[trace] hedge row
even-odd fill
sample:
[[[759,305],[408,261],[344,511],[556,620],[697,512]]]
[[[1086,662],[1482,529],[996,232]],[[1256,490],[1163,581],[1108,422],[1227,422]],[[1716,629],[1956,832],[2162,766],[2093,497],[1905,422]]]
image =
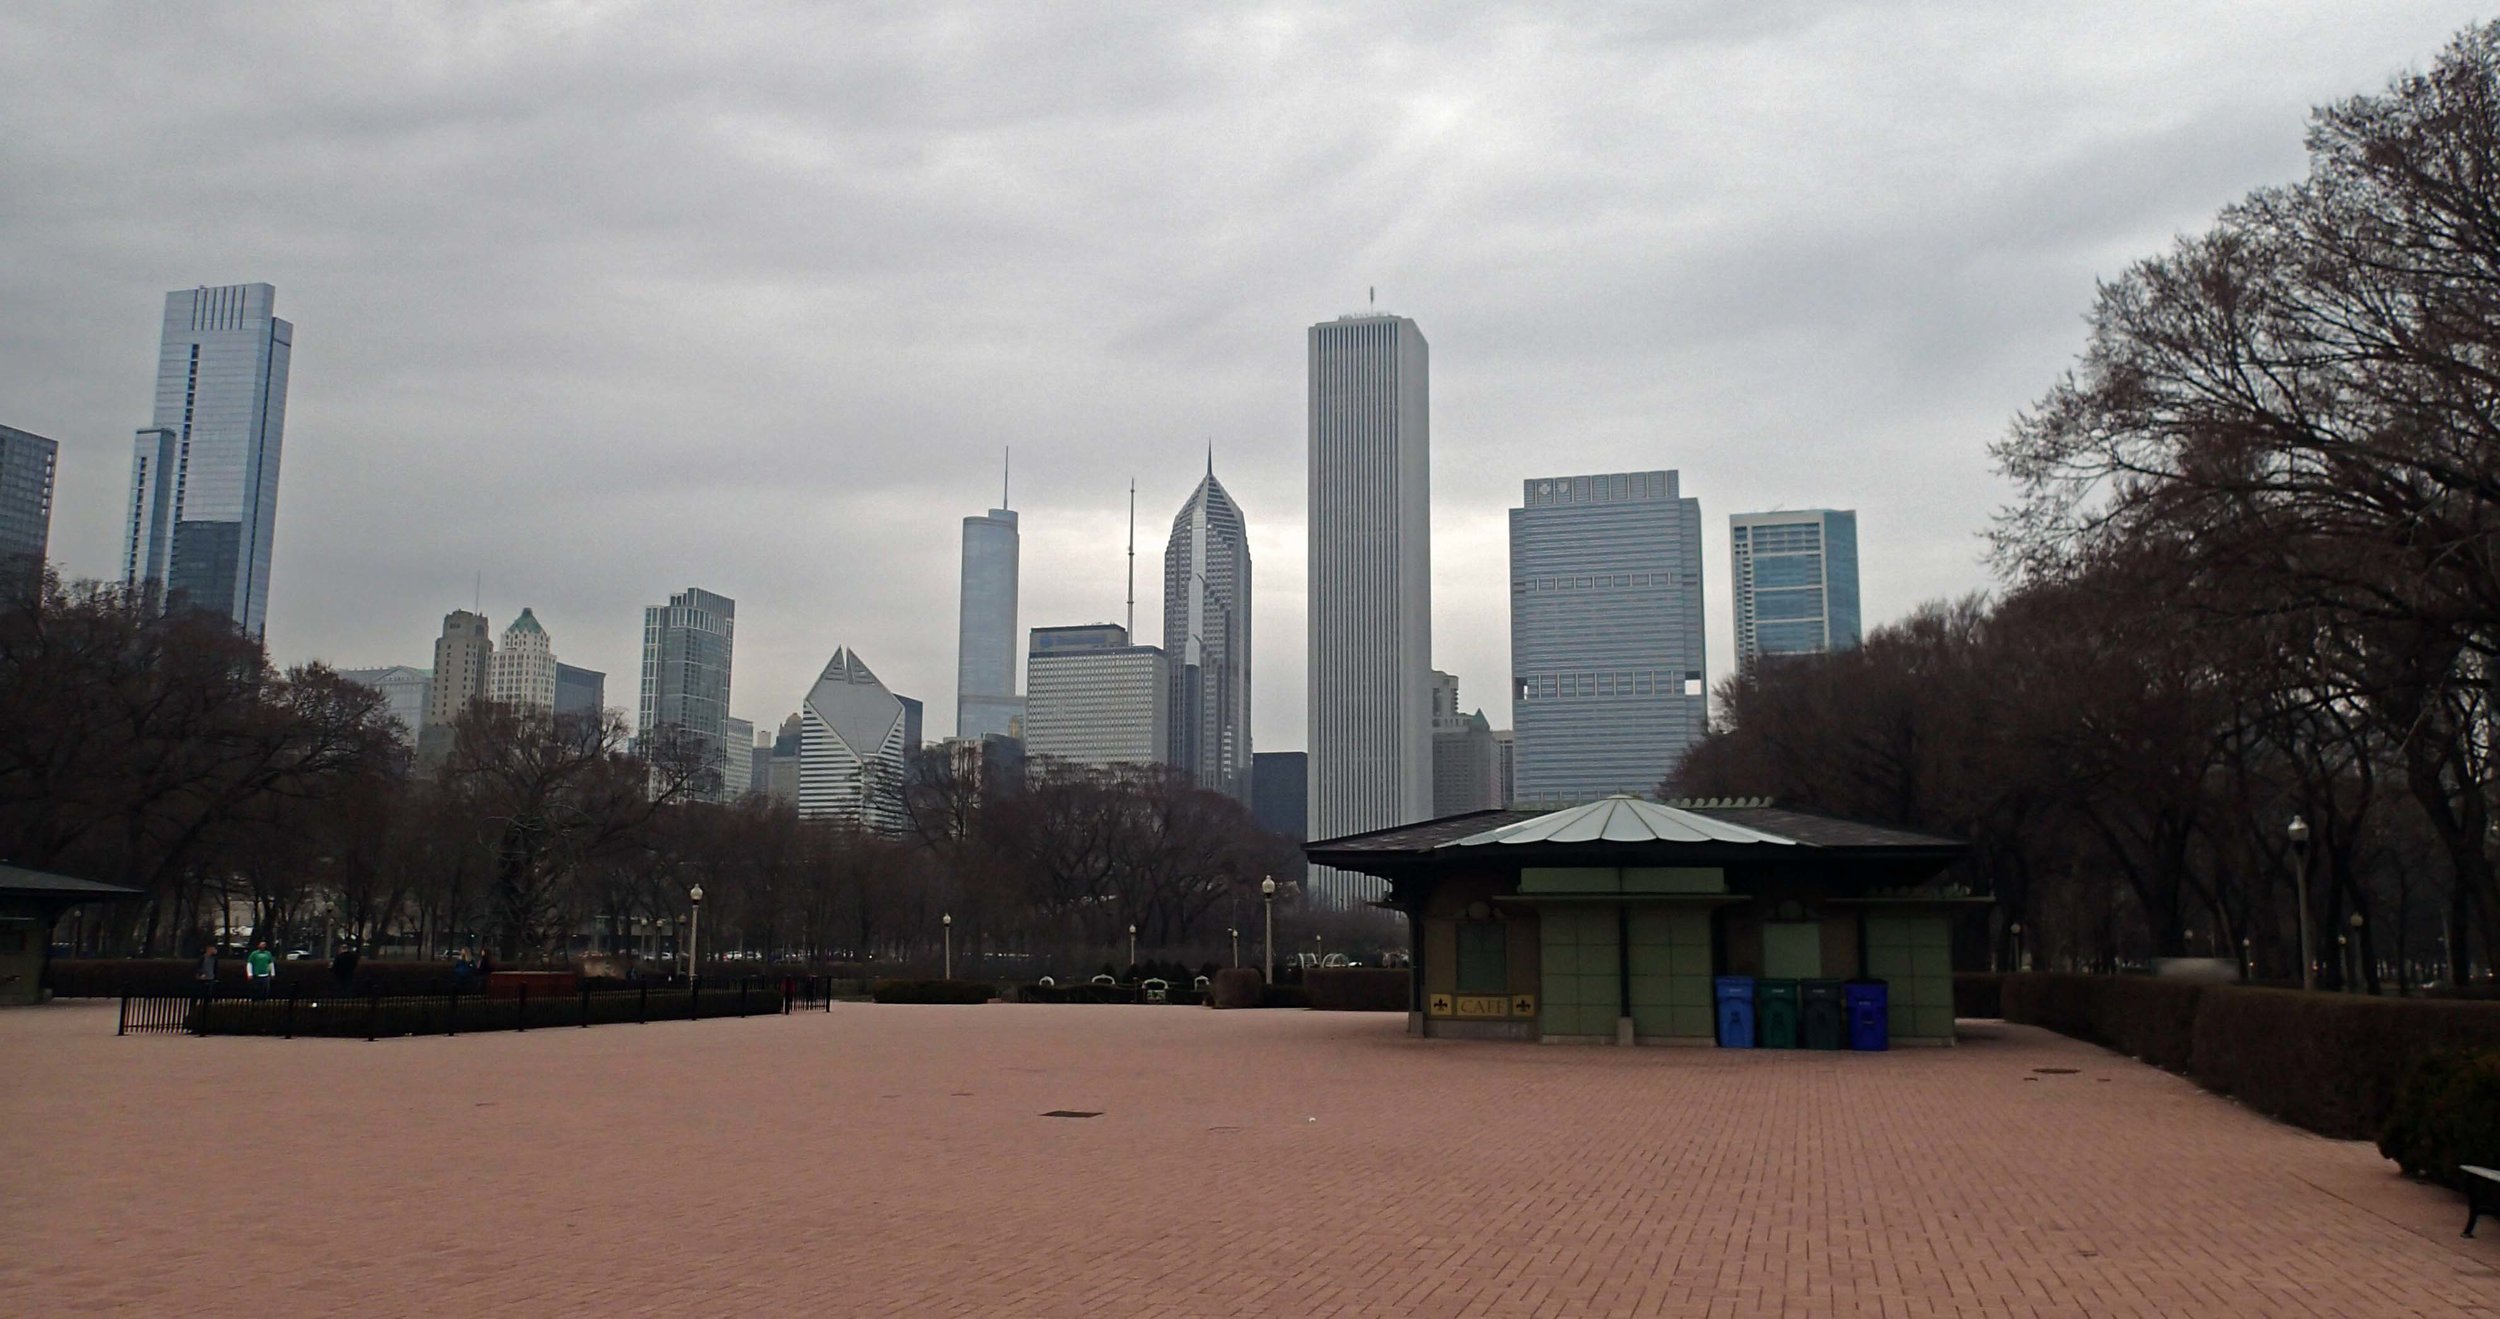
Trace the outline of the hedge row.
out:
[[[661,991],[498,999],[476,996],[321,997],[214,1000],[192,1007],[189,1027],[200,1034],[361,1038],[578,1027],[592,1025],[775,1014],[783,1010],[779,980],[759,979],[745,987],[705,989],[698,993]]]
[[[2004,975],[1993,972],[1966,972],[1953,975],[1954,1015],[1958,1018],[2001,1018],[2003,1014],[2001,989]]]
[[[45,975],[56,998],[93,997],[101,998],[182,996],[195,992],[197,959],[61,959],[50,960]],[[353,979],[356,992],[395,995],[475,992],[475,981],[456,982],[450,962],[360,959]],[[274,992],[279,996],[338,992],[328,959],[305,960],[277,962]],[[250,988],[243,958],[233,957],[219,959],[218,993],[241,993]]]
[[[1313,1009],[1348,1011],[1407,1011],[1410,1007],[1409,972],[1402,968],[1315,968],[1306,969],[1302,983]]]
[[[2400,1090],[2427,1058],[2446,1049],[2500,1048],[2500,1003],[2377,997],[2174,981],[2160,978],[2025,974],[2004,977],[2003,1006],[2006,1020],[2038,1025],[2100,1044],[2179,1073],[2268,1115],[2336,1139],[2380,1137],[2397,1107]]]
[[[871,992],[873,999],[880,1004],[939,1004],[962,1005],[986,1003],[998,995],[996,986],[985,982],[940,979],[936,980],[885,980],[876,982]]]
[[[2401,1093],[2379,1142],[2379,1150],[2409,1174],[2463,1189],[2460,1166],[2500,1167],[2500,1050],[2460,1050],[2437,1052],[2424,1060]]]

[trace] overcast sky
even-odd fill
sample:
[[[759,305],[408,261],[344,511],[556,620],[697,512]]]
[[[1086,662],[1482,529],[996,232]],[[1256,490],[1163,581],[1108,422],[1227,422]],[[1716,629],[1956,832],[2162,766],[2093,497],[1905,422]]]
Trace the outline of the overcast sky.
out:
[[[1703,506],[1712,677],[1729,663],[1726,515],[1776,506],[1857,508],[1868,624],[1988,584],[1979,534],[2003,496],[1983,449],[2074,357],[2095,285],[2257,185],[2298,177],[2306,109],[2422,66],[2477,7],[2425,0],[2292,3],[1411,5],[113,5],[0,2],[0,420],[62,442],[52,553],[68,575],[115,577],[132,430],[148,422],[163,293],[192,285],[268,281],[296,332],[267,635],[277,661],[428,665],[442,614],[481,593],[497,628],[532,605],[565,661],[607,671],[610,702],[633,712],[643,606],[695,584],[739,601],[734,712],[767,727],[794,708],[834,647],[847,645],[950,732],[960,518],[996,501],[1001,447],[1014,446],[1026,627],[1119,618],[1128,479],[1138,481],[1140,639],[1159,642],[1161,546],[1210,445],[1250,524],[1256,572],[1256,744],[1304,746],[1304,327],[1379,299],[1431,342],[1435,661],[1507,727],[1506,514],[1524,477],[1674,467]]]

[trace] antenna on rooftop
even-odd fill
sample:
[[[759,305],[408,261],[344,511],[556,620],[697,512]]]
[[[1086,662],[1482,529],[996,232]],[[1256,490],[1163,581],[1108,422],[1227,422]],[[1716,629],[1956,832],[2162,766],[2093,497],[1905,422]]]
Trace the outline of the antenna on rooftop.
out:
[[[1376,286],[1367,286],[1367,306],[1376,310]]]
[[[1012,446],[1003,448],[1002,471],[1002,491],[1001,510],[1011,508],[1009,501],[1009,485],[1011,474]]]
[[[1134,645],[1134,608],[1135,604],[1134,585],[1135,535],[1135,481],[1132,477],[1129,499],[1128,543],[1127,556],[1127,602],[1126,627],[1130,637],[1130,643]]]

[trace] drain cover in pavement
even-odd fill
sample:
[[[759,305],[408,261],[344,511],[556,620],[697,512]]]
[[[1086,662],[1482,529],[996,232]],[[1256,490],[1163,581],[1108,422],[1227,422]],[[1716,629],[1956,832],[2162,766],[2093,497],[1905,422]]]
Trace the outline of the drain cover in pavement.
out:
[[[1045,1117],[1056,1118],[1088,1118],[1101,1115],[1099,1111],[1052,1110],[1041,1114]]]
[[[2051,1075],[2068,1075],[2077,1074],[2079,1069],[2056,1067],[2039,1067],[2032,1070],[2037,1073]]]

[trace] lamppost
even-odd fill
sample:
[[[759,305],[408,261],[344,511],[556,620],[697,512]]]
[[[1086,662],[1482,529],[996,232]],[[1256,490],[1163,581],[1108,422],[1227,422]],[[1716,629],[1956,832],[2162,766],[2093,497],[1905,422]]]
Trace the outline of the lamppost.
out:
[[[1240,965],[1239,938],[1240,933],[1237,927],[1228,927],[1228,934],[1231,944],[1232,966],[1237,969]]]
[[[2350,960],[2351,969],[2348,987],[2350,992],[2359,993],[2363,992],[2365,965],[2361,935],[2365,924],[2365,918],[2361,912],[2355,910],[2349,917],[2352,953]]]
[[[1318,966],[1324,963],[1324,935],[1314,934],[1315,952],[1313,965]]]
[[[2299,952],[2301,960],[2301,985],[2304,990],[2315,990],[2310,917],[2306,894],[2305,854],[2310,835],[2310,828],[2304,819],[2295,814],[2286,829],[2293,855],[2296,892]]]
[[[952,921],[951,913],[942,914],[941,920],[944,945],[944,978],[952,981],[951,930]]]
[[[2020,921],[2010,923],[2009,930],[2014,946],[2014,971],[2019,972],[2024,969],[2022,943],[2024,927]]]
[[[1137,928],[1133,922],[1127,926],[1128,946],[1128,965],[1133,970],[1137,964],[1136,940]]]
[[[1264,912],[1264,980],[1271,985],[1274,981],[1273,899],[1277,890],[1277,886],[1271,875],[1262,879],[1261,888]]]
[[[687,974],[690,982],[695,979],[698,969],[696,946],[699,942],[700,907],[704,897],[703,891],[699,883],[690,888],[688,894],[690,904],[691,922],[686,951]]]

